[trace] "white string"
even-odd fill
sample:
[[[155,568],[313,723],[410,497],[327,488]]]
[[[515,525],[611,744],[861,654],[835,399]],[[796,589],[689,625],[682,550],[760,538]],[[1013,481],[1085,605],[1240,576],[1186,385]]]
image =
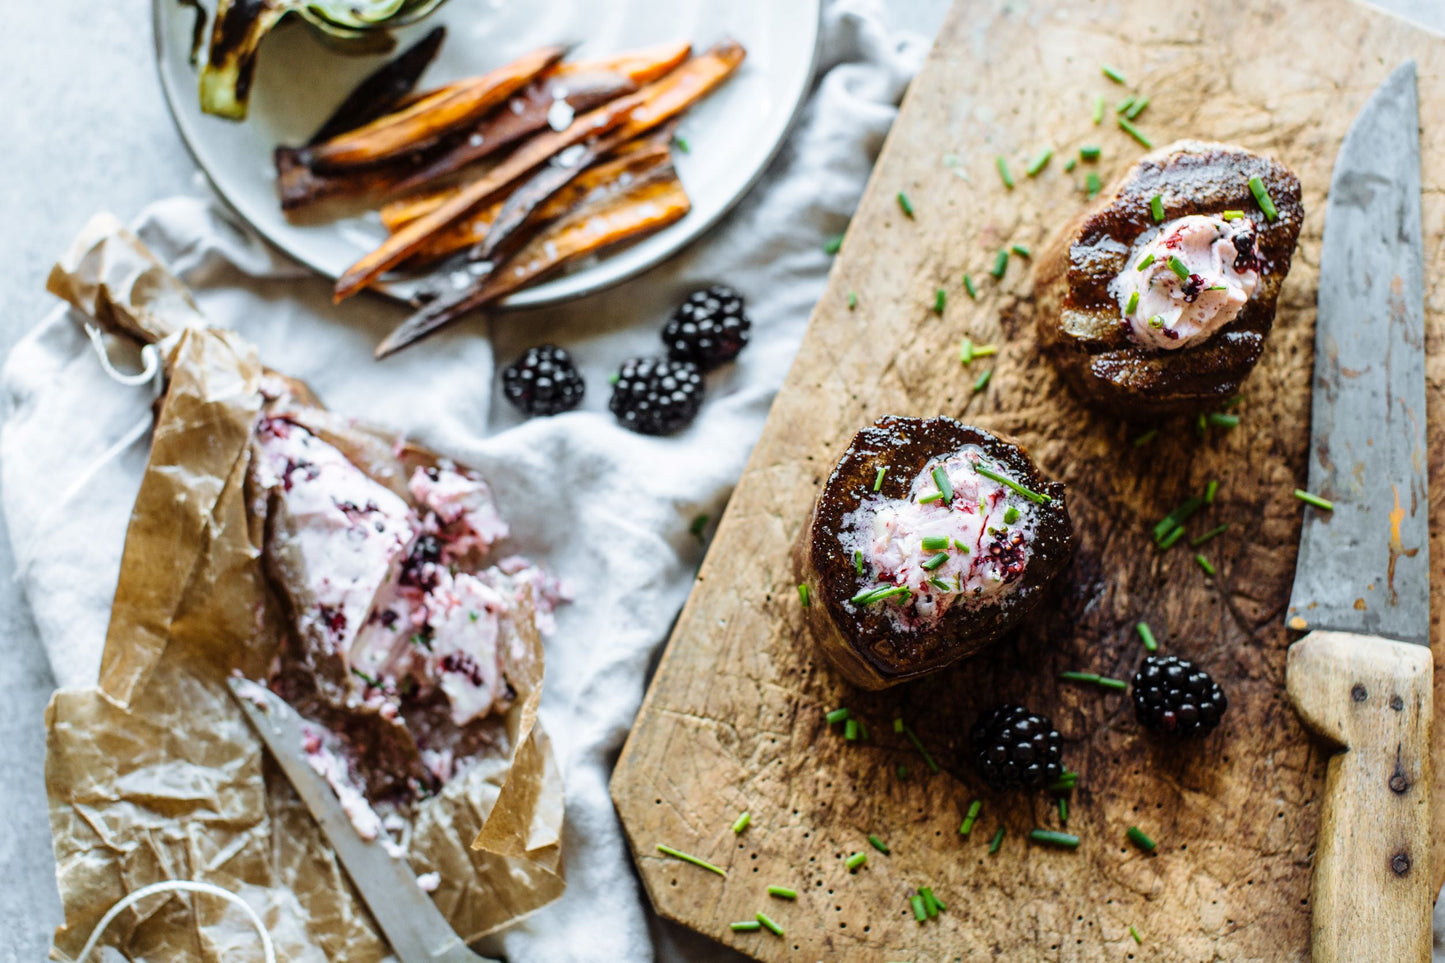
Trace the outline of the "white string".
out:
[[[85,329],[100,362],[107,375],[120,384],[128,386],[137,386],[149,383],[155,378],[160,369],[159,353],[153,344],[146,344],[141,349],[141,357],[144,363],[144,370],[135,374],[123,374],[114,367],[109,357],[108,349],[98,328],[86,322]]]
[[[148,885],[127,895],[112,906],[100,920],[76,959],[76,963],[83,963],[95,948],[107,927],[123,911],[139,900],[158,893],[178,891],[207,894],[223,898],[241,907],[249,918],[260,938],[266,963],[276,963],[276,955],[271,937],[264,924],[252,907],[236,894],[213,884],[183,880],[169,880]]]

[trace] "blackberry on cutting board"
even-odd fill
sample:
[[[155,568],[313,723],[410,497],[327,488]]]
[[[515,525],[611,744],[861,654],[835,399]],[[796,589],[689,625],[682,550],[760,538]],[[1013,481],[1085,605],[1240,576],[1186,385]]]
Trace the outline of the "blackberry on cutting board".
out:
[[[615,379],[609,407],[624,426],[641,434],[662,435],[675,433],[690,424],[696,416],[702,404],[704,389],[701,373],[696,363],[650,358],[635,358],[624,362]]]
[[[1147,656],[1134,678],[1132,695],[1137,718],[1142,725],[1157,732],[1188,738],[1205,736],[1217,726],[1228,705],[1225,693],[1209,674],[1188,659],[1172,656]]]
[[[1063,773],[1061,736],[1049,719],[1018,705],[1006,704],[994,708],[979,719],[971,733],[972,752],[978,769],[985,782],[995,790],[1040,788],[1059,778]]]
[[[751,323],[744,311],[743,297],[727,285],[715,285],[692,292],[676,310],[661,333],[670,360],[691,361],[707,372],[734,359],[748,343]]]
[[[530,349],[503,371],[503,388],[505,397],[518,409],[529,416],[553,415],[576,408],[585,394],[585,384],[569,353],[561,348],[547,343]]]

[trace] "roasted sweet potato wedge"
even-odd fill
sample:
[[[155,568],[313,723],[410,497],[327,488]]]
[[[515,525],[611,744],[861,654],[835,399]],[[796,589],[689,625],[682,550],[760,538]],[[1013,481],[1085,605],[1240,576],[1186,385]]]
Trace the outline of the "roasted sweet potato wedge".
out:
[[[440,298],[411,317],[378,347],[375,355],[380,359],[425,337],[475,309],[491,303],[579,259],[617,245],[653,233],[683,218],[690,208],[690,202],[673,166],[669,162],[646,177],[605,193],[539,233],[504,264],[449,297]]]
[[[650,83],[668,73],[685,61],[691,52],[691,42],[676,42],[654,46],[613,56],[557,64],[549,72],[549,76],[570,78],[591,73],[610,73],[624,76],[640,86]]]
[[[333,171],[373,165],[397,156],[430,147],[451,132],[472,123],[520,89],[565,54],[565,47],[552,46],[539,49],[489,73],[459,84],[446,87],[406,108],[307,149],[303,156],[308,165],[317,171]]]
[[[643,104],[633,112],[619,132],[623,139],[630,139],[678,115],[712,91],[740,65],[747,54],[742,45],[730,38],[725,38],[703,53],[689,60],[681,66],[644,89],[645,98]]]
[[[342,102],[307,142],[311,147],[365,125],[400,107],[402,101],[411,95],[422,73],[435,57],[446,36],[446,26],[437,26],[411,46],[366,77]]]

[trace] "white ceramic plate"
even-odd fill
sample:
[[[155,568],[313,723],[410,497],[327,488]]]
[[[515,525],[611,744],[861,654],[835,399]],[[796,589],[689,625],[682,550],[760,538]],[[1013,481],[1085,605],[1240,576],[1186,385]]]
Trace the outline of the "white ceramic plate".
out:
[[[571,59],[591,58],[678,39],[689,39],[699,51],[724,36],[732,36],[745,46],[748,58],[725,84],[684,115],[679,130],[691,152],[674,151],[676,166],[692,202],[691,212],[677,223],[637,243],[507,298],[507,306],[534,306],[579,296],[631,277],[669,256],[711,226],[746,192],[778,149],[810,82],[818,36],[819,0],[451,0],[433,16],[398,33],[399,45],[407,45],[438,23],[446,23],[449,36],[422,79],[423,87],[487,71],[545,43],[578,42]],[[202,114],[197,99],[197,69],[189,63],[194,11],[176,0],[154,0],[155,39],[161,84],[183,140],[221,196],[260,233],[297,260],[333,279],[386,235],[375,213],[316,223],[291,223],[281,213],[273,186],[272,150],[277,144],[303,143],[355,85],[391,55],[348,57],[328,49],[294,17],[271,33],[262,45],[247,122],[238,123]],[[408,288],[400,284],[381,288],[394,296],[405,296]]]

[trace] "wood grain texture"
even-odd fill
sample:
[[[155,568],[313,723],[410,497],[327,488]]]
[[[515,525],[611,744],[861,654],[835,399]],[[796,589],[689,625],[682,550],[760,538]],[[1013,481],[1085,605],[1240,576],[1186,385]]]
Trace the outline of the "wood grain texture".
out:
[[[1291,645],[1287,658],[1287,693],[1306,725],[1340,749],[1328,762],[1313,872],[1312,899],[1312,958],[1315,963],[1428,963],[1431,957],[1431,911],[1435,890],[1425,864],[1428,852],[1433,771],[1428,750],[1433,714],[1430,653],[1420,646],[1369,636],[1320,630]]]
[[[1438,39],[1349,0],[1239,3],[1211,19],[1137,0],[1050,3],[957,3],[903,107],[786,384],[720,527],[614,776],[613,794],[657,910],[764,960],[956,960],[1300,960],[1308,957],[1310,874],[1328,747],[1311,739],[1285,698],[1286,607],[1302,511],[1290,491],[1305,480],[1315,293],[1324,201],[1334,157],[1351,118],[1385,74],[1407,55],[1420,61],[1429,418],[1444,425],[1445,48]],[[1112,106],[1127,90],[1100,77],[1100,62],[1116,64],[1152,101],[1137,123],[1160,145],[1184,136],[1230,141],[1274,155],[1300,175],[1306,222],[1265,356],[1245,386],[1241,428],[1198,437],[1188,423],[1168,423],[1154,444],[1135,449],[1123,424],[1082,407],[1065,389],[1033,344],[1030,275],[1016,256],[1001,283],[986,276],[996,250],[1016,242],[1036,248],[1083,203],[1084,164],[1068,175],[1061,163],[1084,143],[1104,146],[1098,173],[1106,184],[1145,150],[1114,128]],[[878,694],[853,691],[818,656],[803,627],[788,553],[823,479],[855,430],[883,414],[947,414],[1020,437],[1046,472],[1066,481],[1080,547],[1056,594],[1011,642],[946,673]],[[1067,826],[1084,840],[1075,852],[1026,843],[1029,828],[1059,828],[1051,798],[995,798],[978,783],[965,762],[966,730],[981,709],[1007,698],[1049,713],[1066,739],[1066,763],[1081,774]],[[1227,687],[1232,707],[1218,733],[1182,750],[1142,735],[1125,696],[1057,681],[1066,668],[1130,677],[1143,655],[1132,625],[1147,618],[1166,651],[1199,660]],[[1227,522],[1232,530],[1203,548],[1219,574],[1206,578],[1188,550],[1155,551],[1148,527],[1214,478],[1221,497],[1193,525],[1193,533]],[[962,336],[1001,344],[987,391],[970,389],[987,360],[961,370],[956,349]],[[824,711],[845,703],[871,724],[872,740],[850,744],[823,724]],[[920,927],[906,902],[918,885],[932,885],[949,910]],[[696,853],[729,869],[725,879],[657,856],[658,841]],[[945,770],[934,776],[889,721],[905,717]],[[727,929],[765,908],[787,929],[785,938]],[[842,863],[878,833],[893,847],[850,875]],[[1038,178],[1023,177],[1023,162],[1049,144],[1059,153]],[[1123,841],[1126,827],[1138,824],[1160,844],[1148,857]],[[985,807],[971,838],[956,834],[962,813],[974,797]],[[1445,478],[1445,431],[1431,432],[1431,473]],[[1005,191],[992,165],[997,154],[1010,158],[1018,185]],[[767,898],[771,882],[800,890],[795,905]],[[742,809],[753,812],[753,826],[736,838],[727,828]],[[1096,93],[1112,107],[1102,128],[1089,119]],[[1436,539],[1445,529],[1438,485],[1430,501]],[[1435,585],[1445,589],[1445,545],[1435,545]],[[1007,832],[999,854],[989,857],[986,842],[1000,826]],[[981,286],[977,302],[959,289],[965,271]],[[951,295],[941,317],[930,312],[936,287]],[[916,214],[906,218],[894,196],[906,190]]]

